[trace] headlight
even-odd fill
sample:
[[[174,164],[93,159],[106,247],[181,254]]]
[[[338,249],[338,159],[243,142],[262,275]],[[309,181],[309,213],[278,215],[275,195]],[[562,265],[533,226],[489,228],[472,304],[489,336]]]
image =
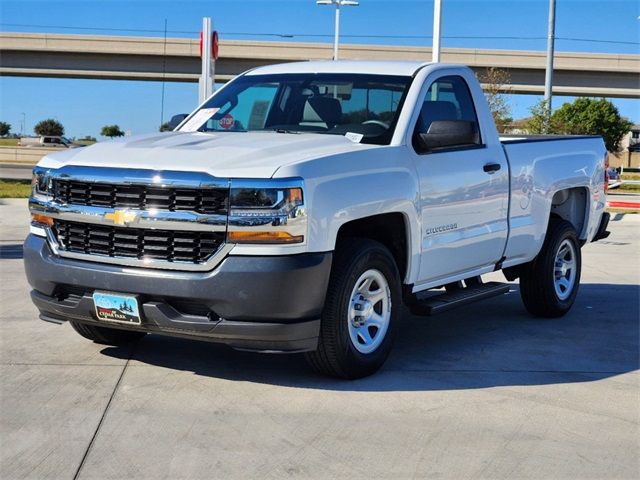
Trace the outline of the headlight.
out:
[[[283,179],[281,180],[255,181],[232,181],[230,193],[230,204],[228,238],[229,243],[274,244],[298,244],[304,242],[307,227],[306,212],[304,203],[302,181],[298,179]]]
[[[48,174],[50,170],[39,167],[35,167],[33,170],[32,183],[32,195],[37,198],[48,198],[52,196],[52,182],[51,178]]]

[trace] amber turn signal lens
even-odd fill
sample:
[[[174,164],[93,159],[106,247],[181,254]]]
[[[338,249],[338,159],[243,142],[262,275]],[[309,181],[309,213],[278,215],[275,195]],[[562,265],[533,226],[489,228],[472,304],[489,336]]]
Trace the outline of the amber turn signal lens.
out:
[[[233,231],[228,233],[228,241],[231,243],[243,243],[266,244],[284,244],[303,243],[304,235],[293,236],[287,232],[257,231]]]
[[[32,221],[49,226],[53,226],[53,218],[44,215],[33,213],[32,212],[31,218],[32,216]]]
[[[287,191],[289,191],[289,202],[295,205],[301,205],[303,200],[302,195],[302,189],[300,188],[291,188]]]

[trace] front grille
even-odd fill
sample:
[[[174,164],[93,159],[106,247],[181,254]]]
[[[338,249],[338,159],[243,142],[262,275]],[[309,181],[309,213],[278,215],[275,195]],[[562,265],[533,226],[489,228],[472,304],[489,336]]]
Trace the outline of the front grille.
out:
[[[83,182],[71,180],[53,179],[53,196],[56,201],[67,204],[115,208],[158,209],[173,211],[192,211],[203,214],[216,214],[227,215],[228,189],[224,188],[169,188],[141,185],[118,185],[102,183]]]
[[[123,257],[160,260],[171,262],[201,263],[217,251],[224,241],[224,232],[214,232],[186,231],[143,229],[110,226],[55,220],[54,225],[54,233],[62,250],[85,254],[102,255],[112,257]]]

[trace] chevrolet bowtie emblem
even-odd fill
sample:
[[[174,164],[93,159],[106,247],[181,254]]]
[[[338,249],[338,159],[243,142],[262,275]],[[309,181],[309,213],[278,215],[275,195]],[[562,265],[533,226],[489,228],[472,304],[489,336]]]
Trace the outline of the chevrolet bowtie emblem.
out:
[[[107,213],[102,217],[106,220],[111,220],[114,224],[119,225],[125,225],[131,223],[135,220],[137,216],[135,212],[124,210],[116,210],[112,213]]]

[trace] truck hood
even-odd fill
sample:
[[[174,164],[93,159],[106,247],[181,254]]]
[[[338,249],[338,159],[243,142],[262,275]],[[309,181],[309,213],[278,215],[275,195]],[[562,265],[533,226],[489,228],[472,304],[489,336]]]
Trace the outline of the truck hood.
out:
[[[317,158],[374,148],[375,146],[356,143],[341,135],[312,134],[288,134],[273,132],[233,132],[211,133],[189,132],[170,132],[166,133],[131,137],[97,143],[89,147],[67,150],[49,155],[42,159],[39,165],[46,168],[58,168],[68,165],[121,168],[138,168],[142,169],[192,171],[205,172],[217,177],[271,178],[280,167]]]

